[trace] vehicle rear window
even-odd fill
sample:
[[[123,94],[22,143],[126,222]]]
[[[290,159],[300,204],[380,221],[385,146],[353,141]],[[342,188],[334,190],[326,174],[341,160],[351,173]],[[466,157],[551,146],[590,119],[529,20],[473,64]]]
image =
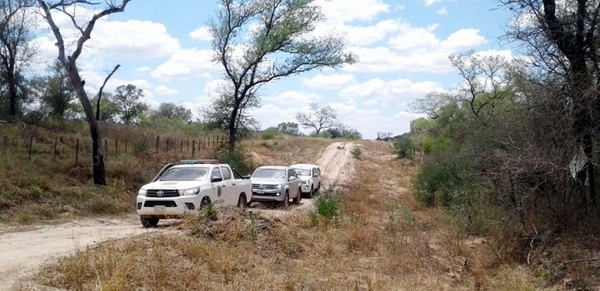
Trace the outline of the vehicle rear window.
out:
[[[255,171],[252,175],[252,177],[257,178],[268,178],[285,179],[286,177],[286,171],[283,169],[270,169],[266,168],[260,169],[260,168],[255,170]]]
[[[303,169],[295,168],[294,170],[296,171],[297,175],[302,176],[311,176],[311,170],[307,169]]]
[[[207,168],[191,167],[185,167],[183,168],[172,168],[167,171],[160,179],[160,181],[195,181],[204,180],[207,178],[208,170]]]

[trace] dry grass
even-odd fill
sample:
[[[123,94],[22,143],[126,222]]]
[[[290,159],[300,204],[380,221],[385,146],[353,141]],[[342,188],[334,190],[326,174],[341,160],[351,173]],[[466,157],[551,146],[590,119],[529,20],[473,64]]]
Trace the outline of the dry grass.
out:
[[[486,239],[467,237],[445,213],[435,209],[422,209],[412,198],[409,186],[417,168],[413,163],[394,158],[387,143],[361,141],[363,152],[360,160],[355,161],[356,169],[353,180],[343,192],[342,217],[334,223],[312,224],[308,213],[295,213],[280,218],[228,208],[218,209],[218,221],[208,220],[201,215],[189,216],[176,229],[107,242],[85,249],[45,267],[34,279],[43,286],[72,290],[442,290],[537,290],[544,287],[544,275],[518,265],[501,264]],[[242,146],[252,152],[255,164],[308,162],[332,141],[308,138],[287,138],[282,140],[245,141]],[[109,162],[111,173],[129,177],[111,185],[115,190],[110,200],[132,201],[137,186],[123,181],[143,182],[159,167],[159,162],[146,163],[134,156]],[[68,175],[84,172],[69,185],[59,188],[46,178],[23,172],[26,180],[14,183],[15,191],[28,184],[27,195],[42,195],[43,191],[34,188],[70,193],[67,197],[88,196],[87,189],[75,185],[90,178],[85,166],[73,172],[64,164],[56,169]],[[135,174],[129,171],[128,165],[154,170]],[[18,165],[3,165],[3,176]],[[21,171],[35,171],[34,167],[21,167]],[[93,201],[103,201],[95,195]]]
[[[108,152],[105,157],[107,187],[92,186],[91,153],[89,135],[85,125],[52,123],[41,127],[24,127],[19,124],[0,124],[1,133],[0,138],[0,221],[7,223],[33,223],[44,220],[67,218],[81,216],[130,213],[138,189],[153,177],[164,164],[176,160],[190,157],[191,152],[186,152],[187,148],[181,148],[182,143],[175,144],[175,140],[183,141],[184,133],[175,131],[166,136],[146,129],[132,128],[114,125],[103,125]],[[215,151],[197,147],[194,153],[196,158],[214,157]],[[156,153],[155,138],[149,137],[161,135],[162,141]],[[76,160],[75,149],[79,138],[79,153]],[[168,152],[166,147],[167,137],[172,142]],[[145,146],[135,145],[139,141],[145,141]],[[192,135],[191,139],[198,138]],[[127,138],[128,144],[124,142]]]

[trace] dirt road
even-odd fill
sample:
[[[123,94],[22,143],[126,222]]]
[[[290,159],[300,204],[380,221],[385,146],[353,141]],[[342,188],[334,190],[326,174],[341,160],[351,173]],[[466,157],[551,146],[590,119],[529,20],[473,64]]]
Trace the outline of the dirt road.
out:
[[[165,231],[172,231],[168,223],[161,222],[158,228],[147,229],[142,227],[137,216],[133,214],[127,217],[119,218],[85,219],[59,224],[31,226],[26,228],[17,228],[0,225],[0,290],[11,290],[14,285],[25,277],[32,274],[43,264],[76,251],[101,242],[150,232]],[[317,163],[322,169],[323,175],[323,189],[332,189],[344,184],[351,179],[352,171],[351,144],[341,143],[333,143],[321,153]],[[290,212],[307,211],[313,204],[311,199],[303,199],[301,203],[285,210],[277,209],[256,209],[274,216],[283,216]]]

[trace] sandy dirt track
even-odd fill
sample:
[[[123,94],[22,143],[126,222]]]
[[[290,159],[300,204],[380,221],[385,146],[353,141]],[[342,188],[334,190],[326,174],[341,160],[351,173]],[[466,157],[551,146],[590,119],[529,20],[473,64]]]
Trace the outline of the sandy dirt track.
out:
[[[0,224],[0,290],[13,290],[15,285],[31,275],[42,265],[63,256],[68,255],[76,251],[101,242],[150,232],[173,231],[169,224],[161,221],[159,227],[147,229],[142,227],[137,216],[133,214],[128,216],[117,218],[113,217],[107,218],[83,219],[60,224],[29,226],[25,228],[11,227]],[[321,167],[323,175],[322,180],[322,189],[333,189],[342,186],[351,179],[353,164],[351,153],[352,143],[333,143],[322,152],[316,163]],[[300,211],[308,211],[313,204],[311,199],[303,199],[299,205],[294,205],[287,209],[275,209],[261,208],[256,210],[272,216],[284,216],[288,213]],[[251,211],[256,209],[252,206]]]

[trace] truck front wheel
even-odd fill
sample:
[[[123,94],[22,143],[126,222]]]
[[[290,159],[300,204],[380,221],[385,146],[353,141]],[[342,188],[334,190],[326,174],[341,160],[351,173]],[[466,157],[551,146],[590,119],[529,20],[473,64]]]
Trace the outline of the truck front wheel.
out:
[[[141,222],[143,226],[143,227],[148,228],[152,227],[156,227],[159,221],[159,218],[154,216],[147,217],[141,216],[140,217]]]
[[[243,195],[240,195],[237,206],[243,209],[247,208],[248,204],[247,201],[246,196],[242,194]]]

